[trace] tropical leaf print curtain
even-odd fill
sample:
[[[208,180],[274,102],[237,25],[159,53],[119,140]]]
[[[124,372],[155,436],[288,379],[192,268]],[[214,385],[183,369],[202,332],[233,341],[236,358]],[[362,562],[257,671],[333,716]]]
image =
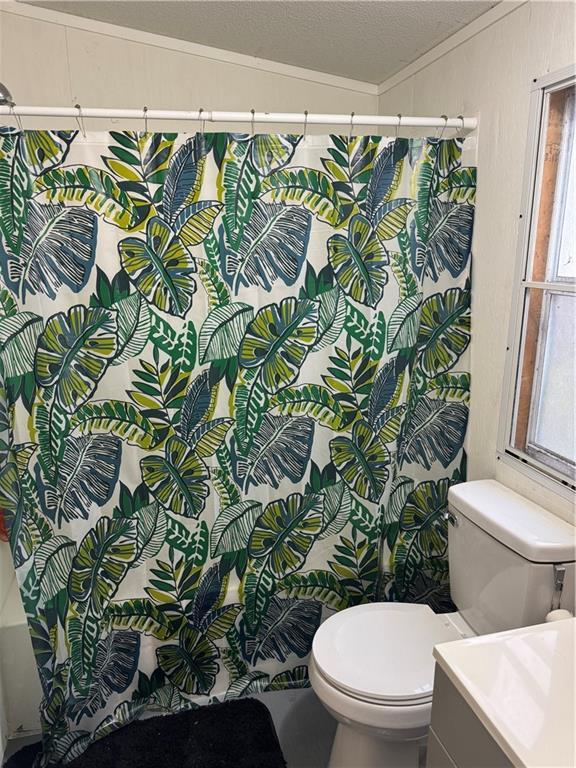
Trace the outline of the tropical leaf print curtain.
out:
[[[307,685],[307,657],[316,627],[332,611],[373,599],[426,601],[439,610],[449,606],[444,511],[449,483],[462,479],[469,382],[466,354],[470,338],[469,258],[476,170],[461,166],[461,140],[276,135],[132,133],[18,132],[8,128],[0,132],[0,358],[2,371],[0,504],[7,515],[10,543],[43,689],[44,764],[70,761],[92,742],[147,710],[169,712],[219,698]]]

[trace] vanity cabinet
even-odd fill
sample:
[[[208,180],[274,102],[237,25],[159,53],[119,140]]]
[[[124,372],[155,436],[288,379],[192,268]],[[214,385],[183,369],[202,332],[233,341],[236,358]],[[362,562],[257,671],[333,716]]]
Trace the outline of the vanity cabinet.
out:
[[[436,661],[434,688],[426,768],[574,768],[576,764],[576,742],[574,725],[576,721],[575,690],[571,683],[575,678],[576,619],[572,618],[492,634],[475,636],[436,645],[432,653]]]
[[[504,753],[442,669],[436,663],[431,723],[428,740],[426,764],[427,768],[508,768],[514,765]]]

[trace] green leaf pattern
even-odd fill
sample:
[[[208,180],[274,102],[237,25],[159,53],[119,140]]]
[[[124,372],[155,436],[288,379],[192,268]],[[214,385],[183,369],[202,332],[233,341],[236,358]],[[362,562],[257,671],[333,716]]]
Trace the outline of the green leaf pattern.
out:
[[[151,708],[171,711],[211,700],[307,685],[307,659],[315,629],[330,612],[375,599],[425,601],[437,610],[450,609],[444,511],[449,484],[465,479],[464,443],[469,395],[470,295],[469,267],[476,171],[460,165],[461,140],[276,135],[110,132],[87,146],[74,131],[26,131],[0,127],[0,497],[44,691],[42,710],[46,762],[70,762],[93,741]]]

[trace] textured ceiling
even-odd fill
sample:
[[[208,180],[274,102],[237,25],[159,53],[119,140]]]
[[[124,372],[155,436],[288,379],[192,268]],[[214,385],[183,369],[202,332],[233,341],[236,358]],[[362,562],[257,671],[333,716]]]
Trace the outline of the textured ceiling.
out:
[[[266,59],[372,83],[381,82],[497,4],[498,0],[234,0],[113,0],[28,0],[33,4],[76,15]]]

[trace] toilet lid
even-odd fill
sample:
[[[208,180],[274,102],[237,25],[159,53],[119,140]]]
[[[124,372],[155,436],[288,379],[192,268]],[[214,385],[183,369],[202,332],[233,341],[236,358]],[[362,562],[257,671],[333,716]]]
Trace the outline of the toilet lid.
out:
[[[320,626],[313,640],[313,657],[318,670],[334,687],[357,698],[392,704],[424,703],[432,697],[434,671],[433,646],[438,643],[459,639],[456,629],[440,614],[436,614],[426,605],[391,603],[378,603],[358,606],[334,614]]]

